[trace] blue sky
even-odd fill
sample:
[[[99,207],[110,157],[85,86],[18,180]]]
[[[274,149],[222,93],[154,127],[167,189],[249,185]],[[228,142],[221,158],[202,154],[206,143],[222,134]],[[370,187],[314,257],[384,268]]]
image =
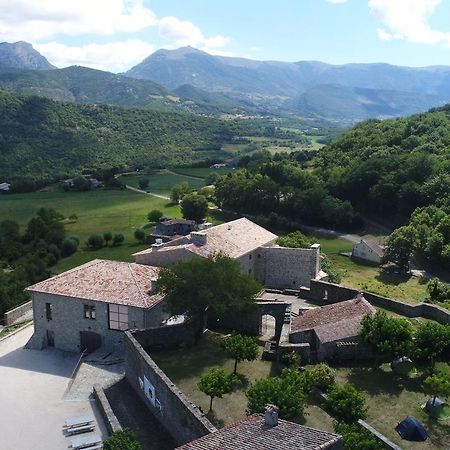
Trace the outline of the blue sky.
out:
[[[117,0],[0,0],[0,39],[8,42],[23,40],[30,42],[53,63],[60,67],[76,64],[117,72],[126,70],[159,48],[175,48],[185,45],[190,45],[214,54],[245,57],[254,59],[287,61],[316,60],[338,64],[354,62],[386,62],[394,64],[415,66],[436,65],[450,65],[450,0]]]

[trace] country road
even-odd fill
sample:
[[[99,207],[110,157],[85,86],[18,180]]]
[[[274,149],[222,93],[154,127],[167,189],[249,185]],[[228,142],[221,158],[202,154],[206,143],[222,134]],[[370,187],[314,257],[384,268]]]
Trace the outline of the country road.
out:
[[[129,185],[125,185],[126,188],[135,192],[147,195],[152,196],[163,199],[168,200],[170,200],[170,197],[165,196],[158,194],[139,189]]]
[[[363,237],[355,234],[348,234],[340,232],[333,230],[317,227],[303,225],[301,228],[307,232],[313,233],[317,233],[325,235],[332,236],[346,240],[352,243],[359,243]]]

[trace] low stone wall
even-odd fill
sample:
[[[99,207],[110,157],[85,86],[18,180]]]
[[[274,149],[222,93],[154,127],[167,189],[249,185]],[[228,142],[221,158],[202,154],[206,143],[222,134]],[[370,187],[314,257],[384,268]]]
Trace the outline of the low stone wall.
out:
[[[450,311],[446,309],[436,305],[426,303],[410,304],[393,299],[368,292],[362,291],[364,298],[369,301],[372,305],[388,309],[410,318],[418,317],[422,317],[433,320],[443,324],[450,324]],[[326,304],[335,303],[355,298],[360,291],[359,290],[319,280],[311,280],[309,292],[306,288],[301,290],[301,295],[309,298],[313,300],[324,302]]]
[[[159,327],[150,328],[142,330],[134,330],[133,335],[138,342],[146,349],[154,349],[173,348],[182,345],[190,345],[196,342],[198,334],[194,325],[190,322],[186,323]]]
[[[125,364],[126,378],[133,388],[143,400],[150,411],[161,424],[172,436],[179,446],[217,430],[199,408],[188,399],[157,365],[134,337],[132,333],[127,331],[125,335]]]
[[[32,310],[32,302],[30,301],[15,308],[11,310],[6,312],[4,315],[4,319],[3,321],[5,326],[8,326],[14,323],[15,321],[28,312]]]
[[[378,431],[366,422],[360,419],[361,420],[358,420],[359,425],[366,429],[368,431],[375,436],[376,439],[382,444],[385,449],[396,450],[402,450],[402,448],[392,442],[385,436]]]
[[[95,399],[104,420],[106,426],[110,434],[123,430],[117,418],[114,413],[108,400],[103,389],[100,385],[94,385],[93,390]]]

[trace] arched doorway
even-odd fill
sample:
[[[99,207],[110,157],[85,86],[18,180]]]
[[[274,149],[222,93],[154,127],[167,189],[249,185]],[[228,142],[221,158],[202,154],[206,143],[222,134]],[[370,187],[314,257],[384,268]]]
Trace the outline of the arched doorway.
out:
[[[276,321],[275,317],[269,314],[265,314],[261,316],[260,331],[260,335],[261,339],[266,341],[268,340],[272,340],[275,338],[276,332]]]

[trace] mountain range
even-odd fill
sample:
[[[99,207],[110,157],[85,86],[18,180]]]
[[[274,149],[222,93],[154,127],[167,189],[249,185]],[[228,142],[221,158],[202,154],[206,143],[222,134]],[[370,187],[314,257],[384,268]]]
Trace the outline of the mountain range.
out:
[[[150,107],[165,110],[181,110],[210,115],[229,114],[316,117],[345,122],[354,122],[370,118],[396,117],[422,111],[450,102],[450,67],[440,66],[421,68],[402,67],[385,64],[356,64],[334,65],[312,61],[289,62],[263,61],[212,55],[190,47],[185,47],[175,50],[159,50],[122,75],[75,66],[57,70],[28,43],[20,42],[14,44],[0,43],[0,86],[21,92],[37,94],[59,100],[86,103],[105,103],[137,107]]]

